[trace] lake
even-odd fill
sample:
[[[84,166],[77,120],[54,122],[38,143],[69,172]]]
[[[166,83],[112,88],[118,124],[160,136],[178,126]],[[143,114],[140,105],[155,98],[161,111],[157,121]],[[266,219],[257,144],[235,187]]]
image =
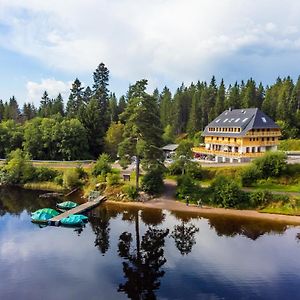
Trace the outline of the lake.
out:
[[[300,243],[298,237],[300,228],[278,223],[226,217],[203,218],[195,214],[179,213],[152,209],[140,210],[138,208],[115,204],[104,204],[89,213],[89,223],[82,229],[55,227],[41,227],[30,222],[30,213],[42,207],[55,207],[56,200],[38,199],[38,192],[1,188],[0,193],[0,299],[140,299],[300,299]]]

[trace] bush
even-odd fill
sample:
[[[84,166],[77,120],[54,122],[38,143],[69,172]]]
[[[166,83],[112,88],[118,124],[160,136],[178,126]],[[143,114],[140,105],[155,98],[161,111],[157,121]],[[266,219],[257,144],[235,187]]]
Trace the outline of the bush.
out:
[[[193,199],[191,200],[197,200],[199,197],[200,192],[200,188],[197,185],[193,179],[190,175],[181,175],[177,180],[177,186],[176,193],[178,198],[180,199],[184,199],[188,196],[189,197]]]
[[[203,177],[203,170],[201,166],[197,163],[189,160],[177,159],[170,165],[168,170],[170,175],[183,175],[183,173],[186,174],[190,175],[192,178],[197,179],[202,179]]]
[[[162,192],[164,184],[163,181],[163,173],[159,166],[148,171],[142,179],[142,183],[141,186],[142,190],[150,194],[157,194]]]
[[[35,170],[31,163],[29,162],[29,158],[21,149],[17,149],[17,150],[11,152],[9,155],[5,165],[2,170],[2,178],[5,178],[5,183],[10,184],[22,184],[27,182],[32,181],[35,175]]]
[[[253,207],[257,207],[264,206],[271,202],[273,200],[273,196],[271,192],[267,191],[258,191],[251,193],[249,198],[250,204]]]
[[[192,178],[197,179],[199,180],[203,178],[203,171],[201,165],[200,165],[196,162],[192,162],[191,160],[187,165],[186,169],[186,173],[190,175]]]
[[[76,169],[75,169],[78,174],[80,180],[81,179],[87,179],[88,177],[88,173],[84,170],[82,166],[77,166]]]
[[[60,174],[54,178],[54,182],[59,185],[63,186],[63,174]]]
[[[108,186],[118,185],[120,182],[120,178],[119,174],[108,173],[106,179]]]
[[[101,175],[105,175],[109,173],[111,173],[112,169],[111,167],[110,158],[108,154],[104,153],[100,155],[94,166],[92,170],[92,174],[95,176]]]
[[[125,193],[127,195],[129,199],[133,200],[137,198],[138,196],[138,192],[135,186],[131,185],[125,185],[122,190],[124,194]]]
[[[262,177],[262,175],[260,171],[256,165],[250,165],[241,172],[241,177],[242,185],[248,187],[253,185],[256,181]]]
[[[58,176],[59,172],[55,170],[49,168],[43,167],[38,167],[36,168],[35,169],[34,180],[39,182],[48,181],[52,181]]]
[[[277,177],[283,174],[287,167],[286,156],[284,153],[280,152],[268,152],[263,156],[259,158],[258,158],[253,161],[254,165],[256,165],[258,169],[261,173],[263,178],[273,177]]]
[[[211,187],[213,194],[213,204],[219,205],[219,206],[227,208],[232,207],[236,207],[241,204],[247,202],[246,195],[240,188],[239,184],[238,184],[233,180],[223,176],[218,176],[213,182],[211,186]]]
[[[70,169],[66,171],[63,176],[63,186],[67,188],[72,189],[77,187],[81,185],[81,181],[80,183],[78,172],[75,170],[77,169]]]

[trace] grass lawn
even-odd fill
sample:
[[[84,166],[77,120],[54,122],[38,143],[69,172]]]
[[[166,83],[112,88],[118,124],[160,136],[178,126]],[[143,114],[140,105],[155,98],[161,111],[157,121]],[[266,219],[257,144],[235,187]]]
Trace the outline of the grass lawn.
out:
[[[22,186],[26,189],[38,190],[49,191],[60,192],[64,192],[65,190],[63,187],[53,182],[33,182],[31,183],[27,183]]]
[[[252,187],[251,186],[251,190],[267,190],[277,192],[296,192],[300,193],[300,184],[289,185],[285,185],[272,183],[259,183],[261,184],[257,184]]]

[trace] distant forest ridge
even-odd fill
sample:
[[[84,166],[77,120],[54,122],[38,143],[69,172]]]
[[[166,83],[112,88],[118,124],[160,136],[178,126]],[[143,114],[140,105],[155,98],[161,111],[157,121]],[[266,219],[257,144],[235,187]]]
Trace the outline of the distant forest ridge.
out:
[[[267,114],[279,124],[282,130],[284,138],[296,138],[300,136],[300,76],[295,83],[290,77],[278,78],[273,85],[265,86],[261,83],[257,84],[253,78],[226,86],[223,80],[218,83],[213,75],[211,82],[199,81],[188,86],[182,84],[173,95],[167,86],[161,91],[155,89],[152,95],[146,94],[147,80],[143,79],[130,86],[126,94],[117,99],[114,92],[109,90],[109,71],[104,63],[100,63],[93,74],[93,86],[83,87],[81,82],[77,77],[73,82],[68,99],[65,102],[60,94],[52,100],[46,90],[42,95],[39,107],[35,107],[32,103],[26,103],[20,108],[16,98],[12,97],[7,101],[0,100],[0,157],[4,157],[12,150],[16,148],[23,148],[35,159],[68,159],[91,158],[96,157],[105,150],[105,137],[110,127],[116,123],[124,124],[126,120],[126,108],[133,98],[149,96],[154,97],[160,116],[160,125],[164,132],[164,142],[171,141],[177,136],[185,132],[191,137],[203,130],[206,125],[226,109],[230,108],[244,108],[257,107]],[[32,141],[34,134],[42,145],[38,146]],[[75,144],[80,145],[85,144],[78,149],[73,149]],[[10,130],[14,130],[13,138]],[[66,145],[61,145],[63,140]],[[117,130],[121,130],[121,124]]]

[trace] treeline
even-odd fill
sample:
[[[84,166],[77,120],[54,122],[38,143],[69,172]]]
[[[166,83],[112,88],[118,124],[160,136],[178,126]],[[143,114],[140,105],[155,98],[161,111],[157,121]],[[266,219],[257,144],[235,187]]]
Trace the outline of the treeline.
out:
[[[144,97],[147,84],[147,80],[143,79],[130,86],[126,94],[117,99],[114,93],[109,91],[109,70],[102,62],[93,73],[93,86],[84,87],[77,77],[73,83],[68,100],[64,101],[60,94],[52,100],[46,90],[42,96],[39,107],[35,107],[32,103],[25,103],[21,110],[14,96],[5,102],[0,99],[0,156],[4,157],[13,149],[22,148],[35,159],[78,159],[95,158],[105,151],[116,157],[119,145],[123,141],[124,125],[127,121],[126,108],[131,100],[137,97]],[[226,109],[230,108],[243,108],[258,107],[276,121],[282,129],[284,138],[296,138],[300,136],[300,77],[295,84],[290,77],[278,78],[274,84],[265,87],[260,83],[258,84],[251,78],[245,82],[236,83],[226,87],[223,80],[219,84],[213,76],[210,82],[199,81],[188,86],[182,84],[173,95],[167,86],[161,92],[156,89],[152,95],[146,95],[152,97],[158,109],[160,124],[155,125],[162,130],[164,143],[173,142],[177,136],[186,133],[192,138],[204,129],[207,124]]]

